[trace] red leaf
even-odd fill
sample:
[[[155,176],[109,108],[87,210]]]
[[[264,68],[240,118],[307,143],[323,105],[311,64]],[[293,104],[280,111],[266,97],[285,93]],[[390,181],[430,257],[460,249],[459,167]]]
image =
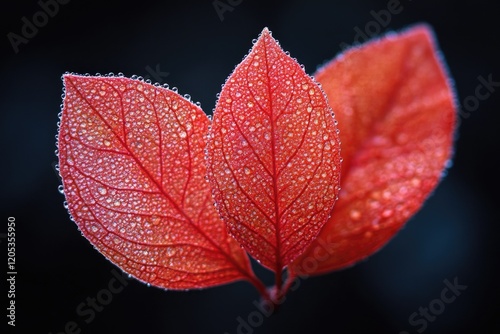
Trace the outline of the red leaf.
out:
[[[145,282],[161,287],[172,289],[201,288],[241,279],[255,280],[246,255],[235,241],[227,235],[224,225],[213,206],[209,184],[205,179],[206,169],[204,157],[209,121],[201,109],[171,90],[154,86],[141,81],[118,77],[92,77],[64,75],[66,92],[61,125],[59,131],[59,164],[69,211],[83,234],[100,252],[126,272]]]
[[[323,92],[311,77],[306,74],[301,66],[281,49],[268,30],[264,30],[251,51],[230,76],[222,90],[214,114],[208,147],[208,172],[219,211],[226,222],[230,233],[242,244],[245,249],[265,266],[280,274],[282,269],[303,252],[316,236],[328,217],[337,196],[340,166],[339,142],[334,119]]]
[[[350,265],[368,256],[383,246],[422,205],[427,196],[436,186],[451,155],[455,117],[453,94],[435,48],[430,27],[418,26],[397,35],[392,34],[357,48],[352,49],[320,69],[316,75],[317,80],[321,83],[338,118],[344,163],[342,170],[342,190],[331,217],[318,238],[303,256],[294,263],[293,270],[299,273],[318,274]]]

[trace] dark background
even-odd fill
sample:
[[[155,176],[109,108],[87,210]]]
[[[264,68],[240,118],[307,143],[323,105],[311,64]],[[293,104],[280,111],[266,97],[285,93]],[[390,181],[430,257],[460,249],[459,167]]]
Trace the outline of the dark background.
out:
[[[205,290],[182,292],[165,291],[131,280],[89,324],[76,312],[78,305],[108,286],[116,267],[95,251],[69,218],[57,188],[60,182],[53,168],[56,132],[62,89],[60,77],[65,71],[94,74],[111,72],[145,76],[157,67],[169,75],[158,79],[201,101],[204,111],[211,112],[221,85],[246,53],[264,26],[268,26],[284,48],[305,65],[308,74],[340,51],[340,43],[353,43],[356,27],[365,32],[365,25],[375,19],[370,12],[387,9],[387,1],[234,1],[233,11],[225,11],[222,22],[210,1],[144,1],[137,2],[72,0],[59,7],[58,13],[15,53],[6,36],[10,31],[20,35],[23,15],[30,20],[42,7],[35,1],[17,1],[2,5],[0,19],[2,30],[0,73],[0,108],[2,157],[1,170],[1,234],[6,232],[7,217],[15,216],[17,226],[17,304],[16,333],[62,333],[68,321],[75,321],[82,333],[236,333],[239,315],[245,320],[255,309],[256,291],[248,284],[242,282]],[[302,281],[299,289],[290,293],[278,313],[256,328],[239,332],[270,333],[417,333],[418,328],[409,324],[408,317],[440,296],[447,279],[468,287],[425,329],[425,333],[462,333],[499,331],[498,234],[498,153],[500,92],[494,92],[465,118],[461,117],[453,167],[424,207],[388,245],[369,259],[349,269]],[[397,30],[418,22],[427,22],[433,27],[455,85],[459,105],[469,96],[474,96],[479,76],[500,82],[499,20],[499,12],[485,1],[419,1],[401,0],[402,11],[392,16],[388,25],[380,31]],[[6,239],[1,237],[1,262],[6,263]],[[6,294],[5,276],[1,276],[2,295]],[[267,280],[271,277],[265,271],[258,271]],[[2,326],[7,321],[2,313]]]

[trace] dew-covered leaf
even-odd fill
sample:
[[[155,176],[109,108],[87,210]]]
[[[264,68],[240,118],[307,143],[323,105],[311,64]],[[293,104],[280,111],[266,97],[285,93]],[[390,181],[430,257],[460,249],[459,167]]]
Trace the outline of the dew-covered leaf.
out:
[[[226,222],[230,233],[243,245],[246,250],[266,267],[278,273],[302,252],[316,237],[329,215],[336,199],[338,189],[340,166],[339,141],[334,118],[323,91],[298,63],[284,52],[265,28],[250,52],[229,77],[223,88],[215,109],[208,147],[208,174],[219,211]]]
[[[96,77],[64,75],[65,98],[58,140],[60,170],[69,211],[82,233],[100,252],[126,272],[147,283],[170,289],[200,288],[253,277],[246,254],[228,234],[214,207],[206,172],[204,153],[209,120],[200,108],[171,90],[154,86],[144,82],[121,77]]]
[[[403,225],[420,207],[439,181],[452,153],[453,134],[455,125],[455,110],[453,93],[435,45],[430,27],[417,26],[400,34],[391,34],[346,52],[320,69],[315,76],[322,85],[339,122],[343,158],[341,190],[338,201],[329,220],[325,225],[318,238],[302,257],[293,264],[293,271],[317,274],[348,266],[370,255],[388,242]]]

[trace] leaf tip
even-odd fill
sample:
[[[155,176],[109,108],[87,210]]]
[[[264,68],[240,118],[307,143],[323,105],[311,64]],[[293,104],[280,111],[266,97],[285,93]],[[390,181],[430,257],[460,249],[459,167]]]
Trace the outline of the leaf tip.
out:
[[[261,33],[261,36],[272,36],[272,32],[270,31],[268,27],[264,27]]]

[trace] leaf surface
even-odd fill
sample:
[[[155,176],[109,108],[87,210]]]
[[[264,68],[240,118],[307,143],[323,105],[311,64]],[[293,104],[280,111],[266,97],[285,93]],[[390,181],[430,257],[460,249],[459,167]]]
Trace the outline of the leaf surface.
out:
[[[200,108],[171,90],[154,86],[144,82],[121,77],[92,77],[73,75],[64,75],[65,98],[58,140],[60,173],[63,179],[64,191],[70,213],[83,234],[100,252],[126,272],[143,281],[159,287],[174,289],[202,288],[241,279],[254,279],[246,254],[228,234],[213,205],[209,184],[206,180],[206,168],[204,156],[209,120]]]
[[[322,230],[318,238],[303,256],[293,264],[293,270],[297,273],[317,274],[348,266],[370,255],[388,242],[410,217],[420,208],[427,197],[436,186],[451,156],[455,119],[454,97],[446,74],[440,61],[430,28],[426,26],[417,26],[399,34],[392,34],[348,51],[318,70],[314,77],[322,84],[338,120],[342,145],[342,189],[331,217]]]
[[[250,52],[229,77],[223,88],[216,106],[208,146],[208,174],[219,211],[226,222],[230,233],[241,243],[246,250],[266,267],[278,273],[301,253],[314,240],[328,217],[335,202],[338,190],[340,166],[339,140],[333,115],[323,92],[314,80],[304,72],[303,68],[283,51],[268,30],[264,30]]]

